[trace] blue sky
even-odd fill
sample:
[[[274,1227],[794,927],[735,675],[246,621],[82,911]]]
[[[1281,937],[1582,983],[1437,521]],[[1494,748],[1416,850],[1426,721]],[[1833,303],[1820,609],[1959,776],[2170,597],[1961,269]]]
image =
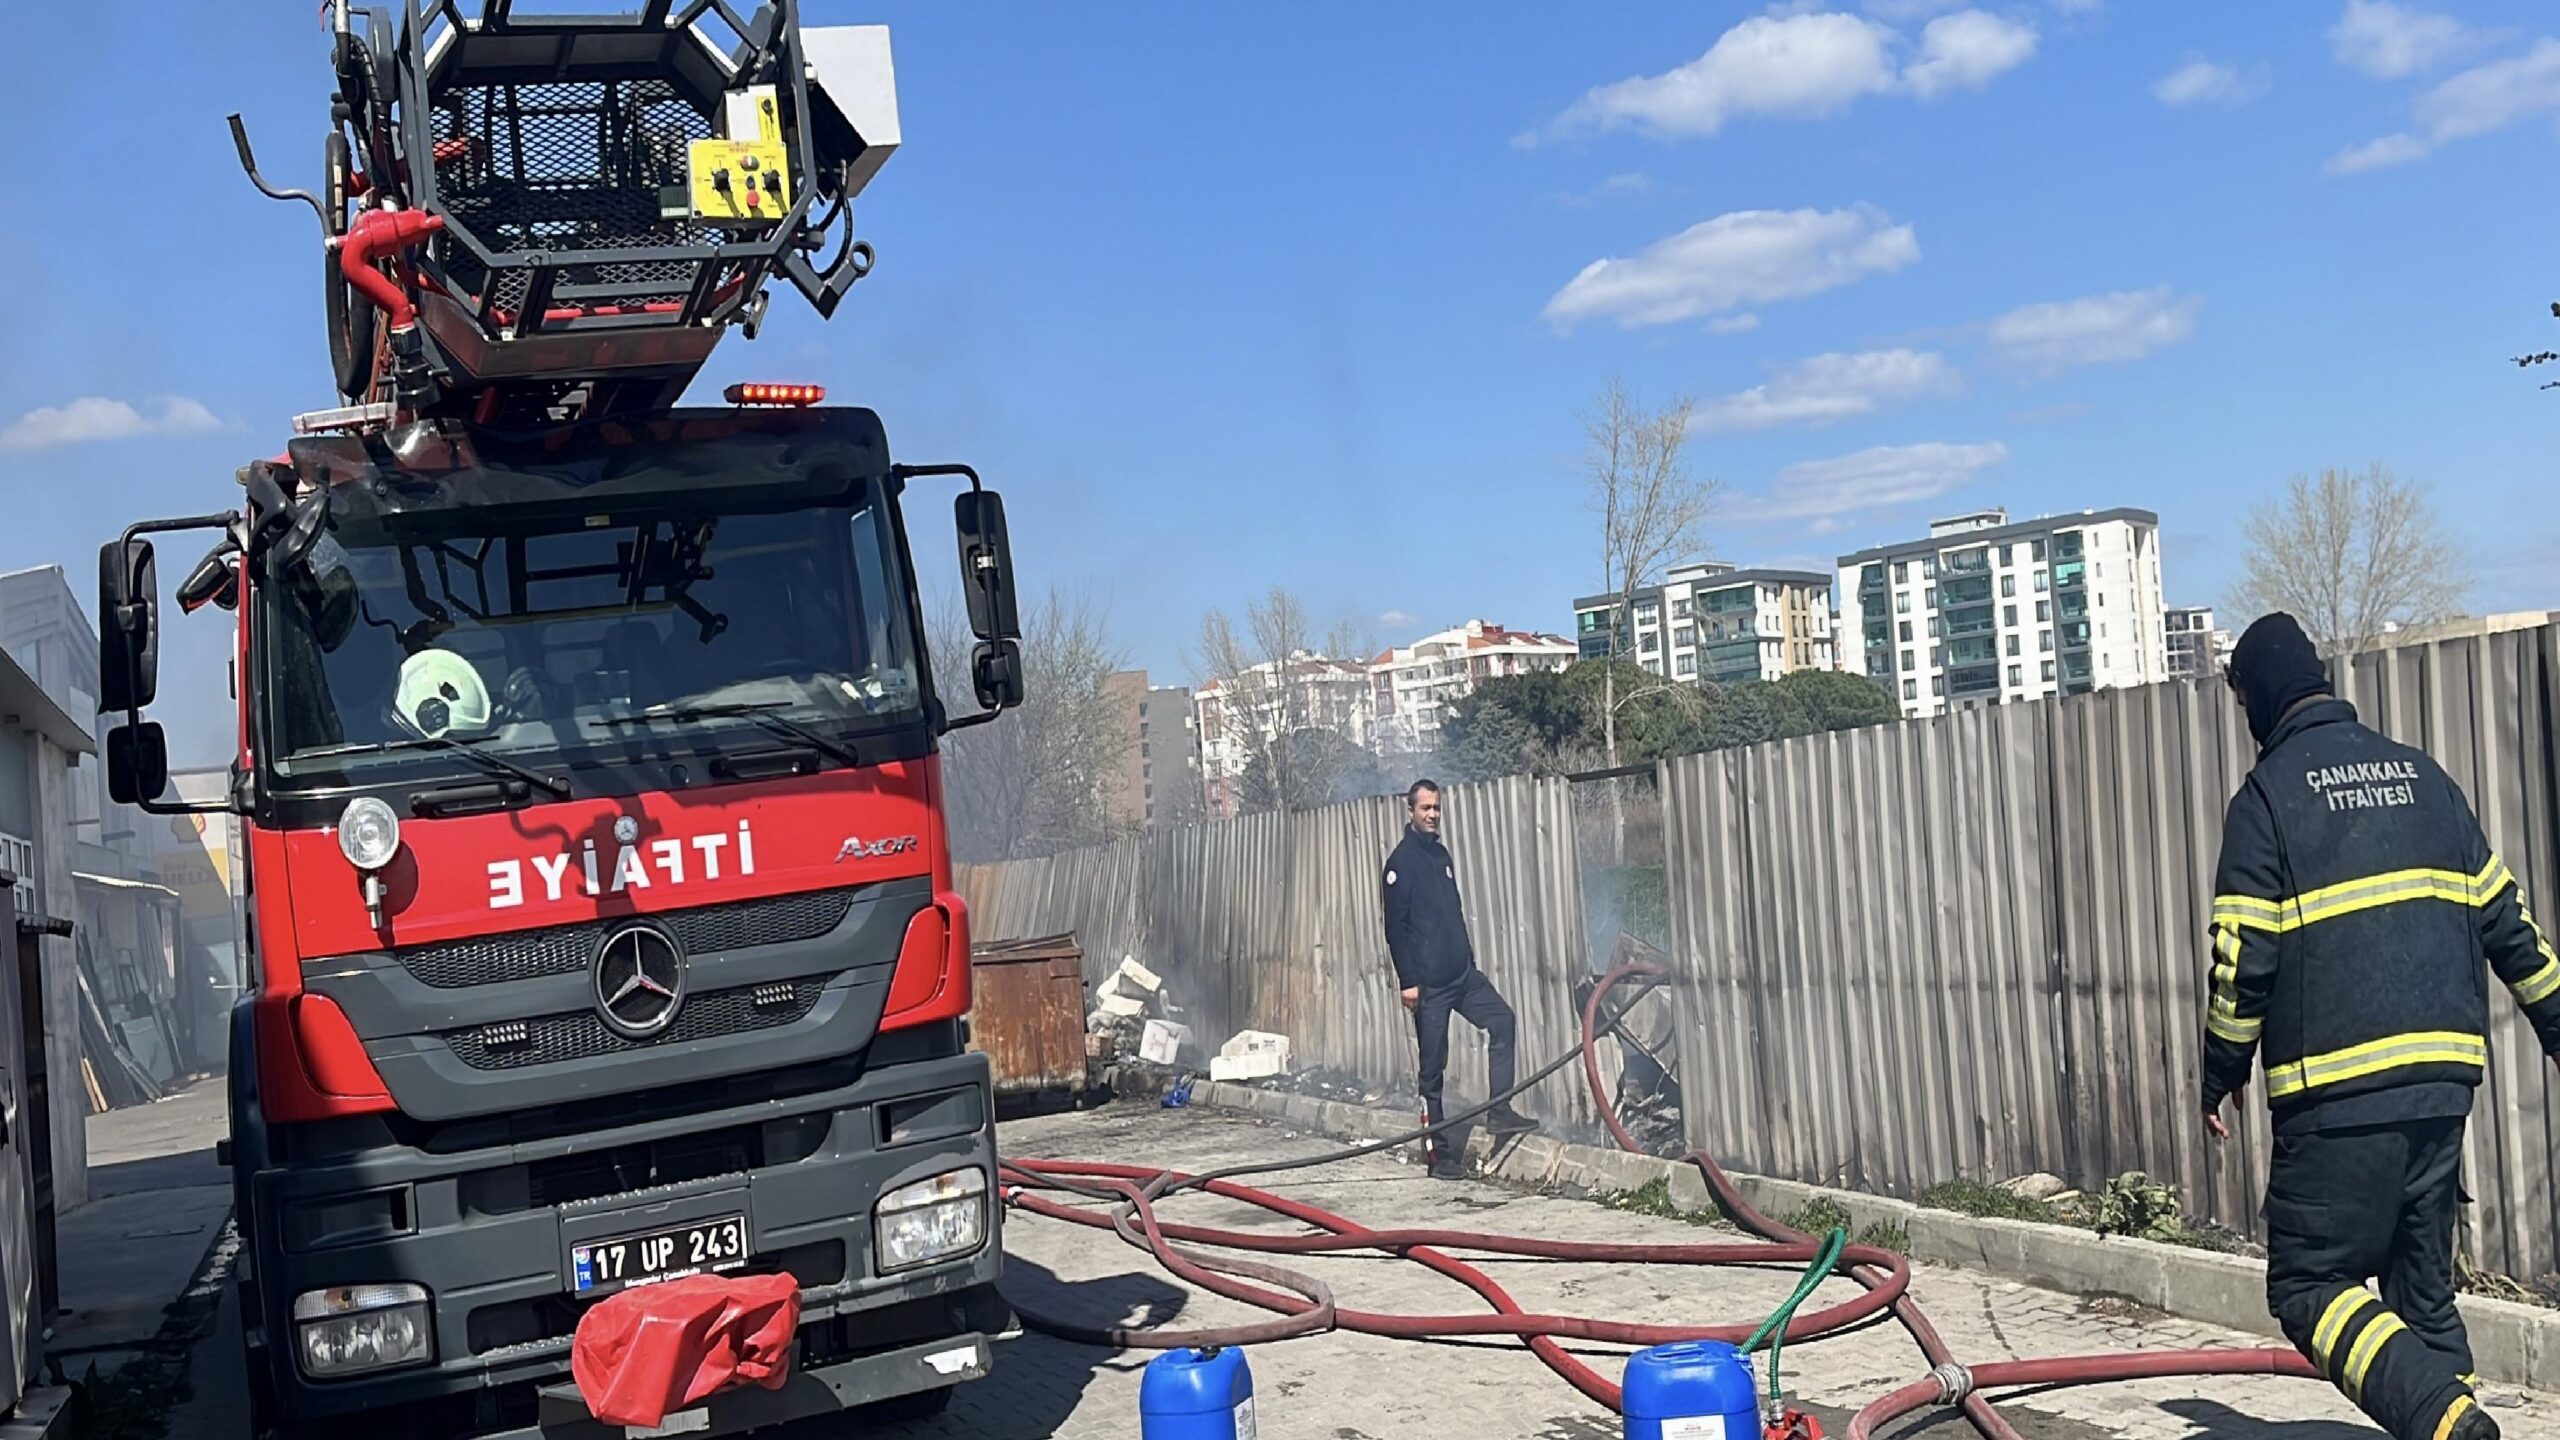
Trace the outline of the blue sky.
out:
[[[1034,6],[808,0],[808,22],[892,25],[907,139],[858,208],[880,262],[829,324],[783,292],[761,340],[729,339],[695,393],[737,378],[813,379],[880,411],[907,459],[970,459],[1005,489],[1026,582],[1089,591],[1138,665],[1178,678],[1200,614],[1287,583],[1323,624],[1348,617],[1389,641],[1472,616],[1556,630],[1600,577],[1575,465],[1578,410],[1613,370],[1649,397],[1695,396],[1694,463],[1728,488],[1708,549],[1740,563],[1809,563],[1910,533],[1934,513],[2004,503],[2015,515],[2133,503],[2162,513],[2172,603],[2215,600],[2234,576],[2240,515],[2294,471],[2382,462],[2430,484],[2472,567],[2474,610],[2560,604],[2551,455],[2560,402],[2507,357],[2560,344],[2550,171],[2560,113],[2560,19],[2543,4],[2300,0],[1846,0],[1830,6]],[[16,13],[0,74],[7,194],[55,198],[0,227],[0,568],[62,562],[85,593],[98,545],[129,519],[227,506],[236,466],[279,445],[289,413],[329,403],[310,217],[257,198],[235,169],[222,116],[244,110],[271,176],[312,181],[328,80],[315,4],[51,6]],[[172,684],[219,684],[219,623],[205,616],[171,634]],[[948,571],[940,504],[915,524],[927,561]],[[181,749],[203,759],[219,730],[175,716]],[[116,55],[112,78],[59,63],[72,52]]]

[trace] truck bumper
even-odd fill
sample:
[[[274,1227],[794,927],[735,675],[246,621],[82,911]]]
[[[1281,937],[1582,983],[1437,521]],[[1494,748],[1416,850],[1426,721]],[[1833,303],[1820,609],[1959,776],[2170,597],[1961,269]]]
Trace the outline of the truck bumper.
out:
[[[992,1364],[988,1338],[973,1333],[795,1373],[779,1390],[747,1388],[725,1392],[690,1410],[669,1415],[657,1429],[661,1434],[723,1436],[823,1415],[984,1377]],[[545,1387],[540,1393],[540,1416],[535,1426],[502,1432],[493,1440],[625,1440],[630,1431],[593,1420],[574,1386]]]
[[[843,1085],[807,1095],[484,1147],[377,1146],[317,1162],[260,1168],[245,1177],[250,1259],[242,1305],[277,1417],[297,1421],[363,1416],[366,1435],[620,1435],[587,1419],[568,1376],[575,1322],[601,1293],[574,1290],[573,1247],[720,1215],[743,1214],[750,1233],[750,1271],[787,1271],[800,1282],[802,1312],[794,1378],[779,1392],[737,1392],[714,1399],[704,1434],[883,1399],[983,1375],[987,1340],[1011,1319],[993,1287],[1001,1265],[1001,1207],[995,1196],[990,1072],[983,1055],[964,1054],[875,1065]],[[427,1290],[433,1357],[426,1362],[344,1379],[308,1380],[298,1368],[293,1298],[316,1288],[405,1282]],[[887,1190],[972,1165],[987,1172],[983,1243],[973,1253],[896,1274],[880,1274],[873,1241],[873,1204]]]

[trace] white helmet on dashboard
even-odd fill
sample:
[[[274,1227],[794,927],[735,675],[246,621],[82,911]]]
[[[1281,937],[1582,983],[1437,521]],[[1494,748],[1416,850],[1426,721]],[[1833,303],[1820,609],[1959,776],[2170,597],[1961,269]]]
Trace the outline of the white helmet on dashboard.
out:
[[[396,717],[403,726],[428,739],[440,738],[451,732],[472,733],[488,729],[494,712],[490,695],[476,668],[460,655],[442,648],[430,648],[412,655],[401,665],[394,700]]]

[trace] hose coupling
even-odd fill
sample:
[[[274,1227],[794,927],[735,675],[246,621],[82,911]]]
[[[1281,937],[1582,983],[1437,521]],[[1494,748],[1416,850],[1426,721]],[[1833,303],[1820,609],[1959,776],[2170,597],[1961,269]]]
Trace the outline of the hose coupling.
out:
[[[1934,1367],[1931,1374],[1940,1386],[1939,1404],[1951,1406],[1963,1403],[1974,1391],[1974,1376],[1968,1367],[1952,1362],[1948,1362]]]

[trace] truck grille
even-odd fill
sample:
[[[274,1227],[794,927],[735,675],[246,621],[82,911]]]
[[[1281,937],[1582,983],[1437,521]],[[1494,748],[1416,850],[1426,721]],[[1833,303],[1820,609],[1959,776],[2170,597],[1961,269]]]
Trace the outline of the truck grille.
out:
[[[587,968],[605,935],[627,922],[620,918],[482,936],[397,950],[398,963],[414,978],[435,988],[454,988],[575,973]],[[706,906],[651,916],[673,932],[689,953],[698,954],[814,939],[835,930],[849,911],[856,891],[843,888]]]
[[[541,1017],[446,1033],[444,1038],[462,1063],[479,1070],[506,1070],[682,1044],[790,1024],[806,1016],[814,1007],[829,977],[804,977],[794,980],[706,992],[686,999],[672,1026],[645,1040],[628,1040],[610,1030],[591,1012]]]

